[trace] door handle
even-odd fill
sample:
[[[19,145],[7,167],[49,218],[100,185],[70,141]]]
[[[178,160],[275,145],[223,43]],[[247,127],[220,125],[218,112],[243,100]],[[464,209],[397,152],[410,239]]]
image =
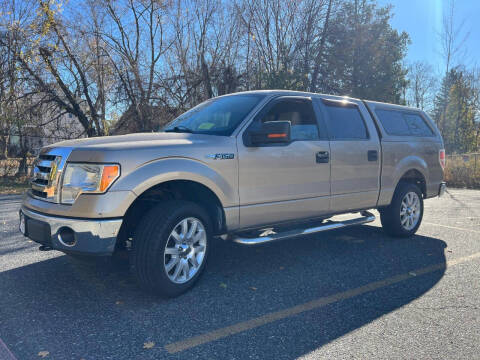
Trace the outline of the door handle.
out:
[[[377,150],[369,150],[368,153],[368,161],[377,161],[378,159],[378,154]]]
[[[319,163],[328,163],[329,161],[329,152],[327,151],[320,151],[316,153],[316,162]]]

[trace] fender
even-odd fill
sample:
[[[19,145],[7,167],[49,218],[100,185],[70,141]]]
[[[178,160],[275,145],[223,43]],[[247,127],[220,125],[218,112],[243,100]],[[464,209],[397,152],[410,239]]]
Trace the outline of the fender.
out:
[[[399,161],[397,165],[394,173],[392,177],[393,177],[395,186],[396,186],[403,175],[408,171],[414,169],[420,172],[424,177],[427,183],[429,179],[429,173],[428,166],[424,159],[417,156],[410,155],[406,157]]]
[[[389,205],[393,197],[394,192],[398,183],[402,177],[406,173],[410,170],[414,169],[421,173],[425,179],[425,180],[428,185],[429,177],[429,172],[427,164],[424,159],[414,155],[409,155],[400,160],[392,169],[388,169],[384,168],[382,171],[380,197],[379,195],[378,206],[385,206]]]
[[[178,157],[171,157],[152,161],[144,164],[134,170],[114,184],[114,190],[118,191],[125,190],[131,190],[138,196],[153,186],[172,180],[189,180],[194,181],[206,186],[215,193],[224,208],[238,205],[238,193],[224,177],[206,164],[194,159]]]

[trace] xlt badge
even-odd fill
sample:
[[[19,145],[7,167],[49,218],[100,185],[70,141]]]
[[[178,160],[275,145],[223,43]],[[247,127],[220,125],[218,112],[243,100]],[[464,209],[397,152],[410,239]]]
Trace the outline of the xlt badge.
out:
[[[210,154],[206,155],[206,159],[207,158],[215,160],[223,160],[234,159],[234,154],[232,153],[220,153],[216,154]]]

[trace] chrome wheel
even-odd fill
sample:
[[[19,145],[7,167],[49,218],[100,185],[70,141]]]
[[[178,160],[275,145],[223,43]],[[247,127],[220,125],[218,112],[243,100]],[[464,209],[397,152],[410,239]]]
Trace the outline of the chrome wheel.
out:
[[[401,224],[404,229],[408,231],[412,230],[418,223],[421,213],[421,203],[418,194],[412,191],[406,194],[402,200],[400,210],[400,218]]]
[[[190,280],[199,270],[204,260],[207,243],[207,235],[204,226],[200,220],[193,217],[182,219],[173,229],[166,243],[164,254],[164,268],[167,275],[173,283],[181,284]]]

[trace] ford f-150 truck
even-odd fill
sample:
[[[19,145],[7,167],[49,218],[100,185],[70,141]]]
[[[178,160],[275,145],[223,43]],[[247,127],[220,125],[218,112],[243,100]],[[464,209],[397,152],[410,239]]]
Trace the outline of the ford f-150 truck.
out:
[[[58,143],[42,149],[35,164],[31,188],[24,196],[20,212],[20,230],[27,237],[41,244],[43,250],[56,249],[72,255],[109,255],[122,250],[128,251],[133,272],[142,287],[167,296],[176,296],[190,288],[203,271],[214,236],[248,245],[257,244],[294,237],[301,242],[300,236],[373,221],[376,217],[366,210],[378,209],[384,230],[394,237],[412,236],[420,226],[423,213],[423,200],[441,195],[445,190],[443,179],[445,153],[441,134],[425,112],[413,108],[351,98],[290,91],[254,91],[227,95],[205,101],[177,118],[159,132],[73,140]],[[337,214],[359,214],[347,220],[335,220]]]

